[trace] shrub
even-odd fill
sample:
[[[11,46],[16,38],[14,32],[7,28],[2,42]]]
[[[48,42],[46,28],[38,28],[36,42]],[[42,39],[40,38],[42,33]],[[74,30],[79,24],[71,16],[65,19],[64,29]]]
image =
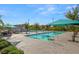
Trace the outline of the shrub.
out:
[[[7,40],[1,39],[0,38],[0,43],[1,41],[5,41]]]
[[[1,51],[0,52],[3,54],[23,54],[25,53],[21,50],[19,50],[9,42],[3,39],[0,39],[0,49]]]
[[[23,54],[24,52],[20,50],[19,50],[14,46],[9,46],[7,47],[2,50],[1,51],[2,54]]]
[[[1,41],[0,42],[0,49],[2,49],[10,45],[12,45],[8,42],[3,40]]]
[[[15,49],[17,50],[14,50],[8,53],[9,54],[23,54],[25,53],[21,50]]]
[[[11,51],[16,50],[16,47],[15,47],[11,45],[12,46],[9,46],[1,50],[2,55],[3,54],[6,54]]]

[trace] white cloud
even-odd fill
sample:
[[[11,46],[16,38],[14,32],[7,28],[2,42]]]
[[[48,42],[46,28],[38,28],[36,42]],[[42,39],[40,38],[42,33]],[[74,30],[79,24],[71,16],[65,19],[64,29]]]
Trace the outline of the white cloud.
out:
[[[16,14],[13,12],[9,12],[8,10],[4,9],[0,9],[0,15],[4,16],[3,17],[7,16],[8,17],[12,16],[13,17],[20,17],[19,14],[16,13]]]
[[[39,13],[43,15],[48,14],[48,11],[42,11],[44,12],[41,12]]]
[[[0,15],[2,15],[6,14],[6,11],[5,10],[1,10],[0,8]]]
[[[46,5],[42,7],[40,7],[37,9],[38,13],[44,15],[45,14],[49,14],[53,12],[53,11],[57,8],[52,5]]]
[[[10,14],[11,15],[8,11],[4,9],[0,9],[0,15],[4,16],[8,16]]]
[[[72,6],[67,6],[66,9],[67,10],[71,9],[76,7],[78,5],[74,5]]]
[[[41,7],[37,9],[39,10],[37,11],[44,10],[44,9],[45,8]]]
[[[48,7],[47,11],[48,9],[48,11],[52,11],[56,9],[53,7]]]
[[[72,8],[73,7],[69,6],[66,8],[67,10]]]
[[[67,10],[62,11],[59,9],[58,8],[56,5],[44,5],[46,6],[42,6],[38,8],[37,8],[36,12],[37,10],[37,14],[43,15],[47,16],[45,15],[54,14],[65,14],[65,11]],[[68,6],[69,9],[71,6]],[[75,5],[74,6],[75,8]]]

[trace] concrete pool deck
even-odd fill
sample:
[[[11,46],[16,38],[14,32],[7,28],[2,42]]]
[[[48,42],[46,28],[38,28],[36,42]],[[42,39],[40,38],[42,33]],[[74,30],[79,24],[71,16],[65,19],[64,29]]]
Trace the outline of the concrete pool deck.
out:
[[[55,40],[50,42],[42,41],[43,40],[38,40],[27,37],[25,37],[25,34],[20,33],[22,34],[13,34],[9,40],[11,42],[18,41],[22,41],[16,45],[16,47],[23,50],[25,54],[67,54],[71,53],[69,54],[73,53],[71,54],[75,53],[78,54],[79,52],[79,43],[77,43],[69,41],[70,40],[72,40],[72,32],[66,32],[63,34],[61,34],[57,36],[54,38]],[[75,38],[79,40],[79,37]]]

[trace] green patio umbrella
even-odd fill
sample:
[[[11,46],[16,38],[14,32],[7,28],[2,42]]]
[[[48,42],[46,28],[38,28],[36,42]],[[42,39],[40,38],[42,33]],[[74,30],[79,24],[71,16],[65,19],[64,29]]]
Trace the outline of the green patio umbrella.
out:
[[[79,20],[75,20],[67,19],[61,19],[50,23],[49,26],[59,26],[72,25],[79,25]]]
[[[67,19],[62,19],[55,21],[49,24],[49,26],[59,26],[72,25],[79,25],[79,20],[75,20]],[[75,42],[75,38],[78,32],[73,32],[72,40],[73,39],[72,41]],[[74,28],[75,28],[75,27],[74,26]]]

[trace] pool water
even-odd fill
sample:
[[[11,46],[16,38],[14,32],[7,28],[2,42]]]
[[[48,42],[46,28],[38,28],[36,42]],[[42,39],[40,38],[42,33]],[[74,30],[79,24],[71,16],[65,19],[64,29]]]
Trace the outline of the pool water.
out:
[[[58,32],[48,32],[44,33],[36,34],[29,35],[29,37],[36,39],[42,40],[45,41],[49,41],[50,38],[53,38],[58,35],[63,33],[65,32],[61,32],[57,31]]]

